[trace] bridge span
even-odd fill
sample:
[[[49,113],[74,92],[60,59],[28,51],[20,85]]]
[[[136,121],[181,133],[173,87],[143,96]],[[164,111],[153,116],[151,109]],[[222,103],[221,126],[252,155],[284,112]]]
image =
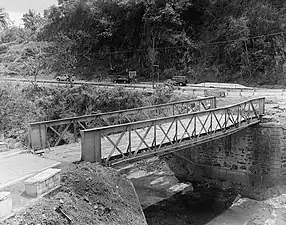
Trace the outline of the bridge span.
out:
[[[230,135],[260,122],[265,110],[265,98],[262,97],[248,100],[235,104],[224,107],[207,109],[203,111],[191,112],[139,121],[132,122],[90,129],[81,130],[81,143],[82,159],[86,161],[103,163],[110,166],[114,166],[118,164],[130,162],[157,155],[162,155],[174,152]]]

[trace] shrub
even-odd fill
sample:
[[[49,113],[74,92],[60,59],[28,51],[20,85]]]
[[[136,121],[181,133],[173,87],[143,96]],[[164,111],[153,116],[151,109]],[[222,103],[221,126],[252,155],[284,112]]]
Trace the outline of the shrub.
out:
[[[50,120],[83,115],[102,112],[121,110],[149,105],[166,103],[178,99],[174,98],[173,91],[160,87],[156,89],[155,93],[150,95],[146,92],[138,91],[128,91],[120,87],[111,89],[107,89],[101,88],[97,89],[89,85],[85,85],[71,88],[59,87],[55,88],[49,87],[35,87],[31,85],[24,87],[20,85],[14,85],[10,83],[2,83],[0,86],[0,117],[2,118],[0,122],[0,131],[5,133],[6,137],[16,137],[23,142],[27,143],[27,126],[29,122],[36,122],[46,120]]]
[[[23,141],[27,140],[26,139],[26,135],[27,125],[29,121],[33,121],[35,117],[39,120],[44,118],[41,108],[38,108],[36,104],[23,96],[19,90],[21,89],[19,85],[14,85],[10,83],[0,83],[0,119],[1,117],[0,124],[0,131],[5,133],[9,137],[17,138]]]

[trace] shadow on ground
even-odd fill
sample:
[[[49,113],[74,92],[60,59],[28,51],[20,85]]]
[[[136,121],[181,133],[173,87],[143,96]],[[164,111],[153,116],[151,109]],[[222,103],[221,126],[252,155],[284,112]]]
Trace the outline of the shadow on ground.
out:
[[[204,225],[211,221],[214,218],[221,214],[225,211],[230,207],[237,196],[235,193],[230,190],[223,191],[215,188],[211,188],[201,187],[193,183],[195,192],[189,192],[185,194],[178,193],[169,198],[159,202],[156,204],[148,207],[144,211],[147,221],[149,225],[190,225]]]

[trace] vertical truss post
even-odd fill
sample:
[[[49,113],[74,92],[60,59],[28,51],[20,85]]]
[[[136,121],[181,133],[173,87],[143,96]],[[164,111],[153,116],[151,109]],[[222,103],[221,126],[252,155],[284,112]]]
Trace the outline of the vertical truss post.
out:
[[[225,121],[224,126],[226,132],[227,124],[227,119],[228,109],[226,109],[225,111],[224,109],[225,115]]]
[[[156,121],[154,121],[154,127],[153,125],[154,133],[154,137],[152,145],[153,145],[154,149],[156,148],[157,144],[156,137],[157,139],[156,134]]]
[[[176,143],[177,141],[178,137],[177,139],[178,135],[178,118],[177,117],[173,118],[175,119],[175,134],[173,139]]]
[[[77,132],[76,131],[77,127],[75,119],[73,119],[73,129],[74,137],[74,141],[77,142]]]
[[[261,98],[263,99],[259,99],[259,113],[260,119],[261,121],[261,117],[265,114],[265,98]]]
[[[196,119],[197,115],[194,115],[194,126],[193,135],[196,136]]]
[[[213,114],[214,113],[210,112],[211,115],[210,120],[210,128],[209,126],[210,130],[211,131],[209,131],[212,136],[213,128],[212,130],[213,125],[212,127],[213,115]]]
[[[213,97],[212,102],[212,106],[213,110],[215,108],[217,108],[217,102],[216,97]]]
[[[238,106],[238,110],[237,114],[238,112],[237,117],[237,121],[239,127],[241,125],[240,112],[240,106]]]
[[[131,126],[129,126],[128,131],[128,139],[129,143],[128,144],[128,150],[126,150],[130,153],[128,154],[131,154],[132,147],[131,142],[132,144],[132,138],[131,129],[132,131]]]

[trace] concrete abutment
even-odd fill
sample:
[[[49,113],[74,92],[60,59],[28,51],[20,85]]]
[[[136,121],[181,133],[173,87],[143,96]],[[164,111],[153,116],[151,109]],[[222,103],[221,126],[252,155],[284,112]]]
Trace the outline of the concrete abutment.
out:
[[[223,138],[211,141],[188,149],[173,153],[173,157],[167,157],[170,166],[178,178],[191,180],[203,177],[220,180],[225,180],[252,186],[257,185],[268,185],[274,183],[286,175],[286,128],[276,123],[260,123]]]

